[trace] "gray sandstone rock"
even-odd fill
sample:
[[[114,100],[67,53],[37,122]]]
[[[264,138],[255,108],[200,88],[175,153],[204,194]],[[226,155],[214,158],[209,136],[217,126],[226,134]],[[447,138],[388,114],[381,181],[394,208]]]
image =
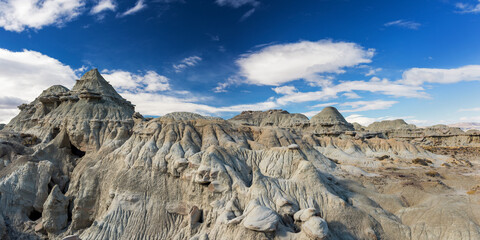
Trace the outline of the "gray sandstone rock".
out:
[[[44,204],[44,209],[42,219],[43,228],[49,233],[56,233],[63,229],[67,226],[68,214],[68,206],[69,202],[68,198],[64,196],[62,192],[60,191],[57,185],[53,187],[53,188],[50,194],[46,200]]]

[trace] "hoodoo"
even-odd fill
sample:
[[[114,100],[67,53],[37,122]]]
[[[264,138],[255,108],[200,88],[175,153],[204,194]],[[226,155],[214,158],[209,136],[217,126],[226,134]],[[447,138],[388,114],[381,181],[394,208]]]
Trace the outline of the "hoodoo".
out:
[[[311,118],[310,122],[312,126],[315,126],[315,129],[319,132],[336,132],[353,131],[354,129],[353,125],[347,122],[337,109],[333,107],[325,107],[322,111]]]

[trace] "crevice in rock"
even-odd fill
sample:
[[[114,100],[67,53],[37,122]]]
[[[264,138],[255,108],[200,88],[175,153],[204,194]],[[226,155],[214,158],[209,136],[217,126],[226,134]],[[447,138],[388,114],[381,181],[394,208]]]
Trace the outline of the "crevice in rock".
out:
[[[33,209],[29,214],[28,217],[30,220],[35,221],[41,218],[42,217],[42,213],[37,211]]]
[[[70,142],[70,145],[71,153],[76,156],[81,158],[82,157],[87,153],[83,151],[82,151],[76,147]]]
[[[54,127],[52,130],[51,135],[51,139],[53,139],[60,133],[60,129],[58,127]]]

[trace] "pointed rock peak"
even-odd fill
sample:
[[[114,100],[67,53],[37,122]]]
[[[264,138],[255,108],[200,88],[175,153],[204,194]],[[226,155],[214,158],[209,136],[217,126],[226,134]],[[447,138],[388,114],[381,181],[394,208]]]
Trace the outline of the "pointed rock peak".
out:
[[[80,80],[77,80],[77,82],[71,91],[96,93],[103,95],[118,98],[122,98],[111,85],[107,82],[96,68],[89,71],[82,76]]]
[[[311,118],[311,122],[320,123],[338,124],[339,123],[348,123],[345,119],[337,109],[333,107],[325,107],[322,111]]]
[[[89,71],[82,76],[80,80],[90,80],[105,81],[105,80],[101,75],[97,68],[96,68]]]

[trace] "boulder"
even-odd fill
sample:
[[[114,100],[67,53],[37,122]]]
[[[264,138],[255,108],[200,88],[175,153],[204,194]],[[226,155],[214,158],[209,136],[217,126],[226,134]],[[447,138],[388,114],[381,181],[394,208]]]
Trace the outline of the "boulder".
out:
[[[323,240],[327,238],[328,232],[328,226],[325,220],[317,216],[313,216],[315,217],[310,217],[307,221],[302,224],[302,230],[310,239],[315,240]]]
[[[48,233],[55,233],[63,229],[67,226],[68,215],[68,211],[69,199],[63,195],[58,186],[59,185],[55,185],[47,199],[44,204],[44,208],[42,222],[43,226]]]
[[[245,228],[256,231],[267,232],[271,232],[276,231],[278,223],[280,220],[279,216],[271,209],[264,206],[256,206],[246,215],[243,224]]]

